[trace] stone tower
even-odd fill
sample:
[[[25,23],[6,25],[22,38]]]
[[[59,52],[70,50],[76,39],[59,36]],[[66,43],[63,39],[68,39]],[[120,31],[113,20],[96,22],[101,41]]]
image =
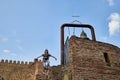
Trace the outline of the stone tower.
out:
[[[67,48],[61,49],[62,52],[62,49],[64,53],[63,53],[62,57],[65,57],[60,59],[62,59],[66,62],[68,62],[67,64],[65,63],[61,60],[63,65],[64,65],[64,70],[62,71],[65,71],[63,77],[64,75],[64,80],[116,80],[120,80],[120,48],[114,45],[107,43],[101,42],[96,40],[95,37],[94,28],[93,30],[92,26],[84,24],[64,24],[60,27],[62,27],[61,31],[63,34],[61,34],[63,37],[61,38],[64,39],[63,36],[64,33],[64,30],[63,30],[65,26],[74,27],[82,27],[82,26],[86,28],[86,27],[91,29],[92,36],[92,40],[90,40],[87,36],[87,35],[83,30],[81,33],[80,37],[74,35],[69,38],[67,42]],[[66,54],[68,55],[68,61],[66,61]],[[61,39],[61,44],[62,42],[63,41]],[[68,51],[64,50],[67,49]],[[66,53],[67,51],[69,53]],[[67,79],[66,78],[67,76]]]
[[[120,80],[120,75],[119,77],[120,73],[120,48],[111,44],[105,43],[102,42],[89,40],[82,38],[74,36],[72,36],[69,40],[68,44],[69,44],[68,50],[69,54],[69,62],[72,72],[71,70],[72,74],[72,80]]]

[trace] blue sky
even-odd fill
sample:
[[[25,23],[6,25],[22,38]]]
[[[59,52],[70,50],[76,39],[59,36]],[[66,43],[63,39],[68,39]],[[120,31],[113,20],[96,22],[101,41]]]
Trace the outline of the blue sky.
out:
[[[94,26],[96,37],[97,40],[103,42],[109,43],[117,46],[120,47],[120,0],[58,0],[60,1],[54,0],[0,0],[0,59],[16,60],[25,61],[33,61],[35,57],[36,57],[42,54],[47,47],[48,51],[59,60],[55,61],[53,60],[55,59],[51,59],[51,64],[54,65],[60,64],[60,26],[64,23],[70,23],[75,20],[77,20],[84,24],[89,24],[93,26]],[[76,29],[75,35],[80,34],[81,29],[77,31]],[[70,30],[70,35],[72,35],[73,31],[73,27]],[[90,33],[85,29],[85,32],[88,32],[88,37],[90,37]],[[66,30],[66,35],[69,35],[67,29]],[[78,17],[71,17],[73,16],[80,16]]]

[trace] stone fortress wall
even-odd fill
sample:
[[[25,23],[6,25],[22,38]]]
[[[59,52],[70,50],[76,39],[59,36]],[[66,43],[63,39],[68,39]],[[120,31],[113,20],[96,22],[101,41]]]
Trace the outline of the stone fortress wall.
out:
[[[35,70],[35,65],[31,65],[33,64],[33,62],[29,62],[19,61],[5,60],[1,60],[0,63],[0,80],[34,80]],[[40,64],[42,63],[40,62],[39,62]]]

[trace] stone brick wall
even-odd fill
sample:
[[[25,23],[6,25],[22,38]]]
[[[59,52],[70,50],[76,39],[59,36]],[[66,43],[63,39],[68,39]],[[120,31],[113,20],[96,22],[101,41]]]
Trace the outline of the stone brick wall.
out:
[[[67,65],[63,65],[53,66],[50,68],[49,75],[49,80],[72,80],[72,72],[71,67],[68,63]]]
[[[62,73],[61,68],[62,70],[62,65],[57,65],[59,66],[52,66],[49,71],[49,79],[52,80],[62,80]]]
[[[94,41],[82,39],[78,38],[80,37],[72,36],[69,41],[69,63],[72,68],[72,80],[120,80],[120,75],[119,77],[120,73],[120,48],[119,48],[116,46],[106,43],[98,42],[99,41]]]
[[[35,74],[35,65],[32,65],[33,62],[28,62],[30,63],[25,62],[21,61],[23,62],[17,61],[19,62],[13,61],[9,60],[11,61],[5,60],[6,61],[2,60],[1,59],[0,66],[0,77],[4,79],[2,80],[34,80]]]

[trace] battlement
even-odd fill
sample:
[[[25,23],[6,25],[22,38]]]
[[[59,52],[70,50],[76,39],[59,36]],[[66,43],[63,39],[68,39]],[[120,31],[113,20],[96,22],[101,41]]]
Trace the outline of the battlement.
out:
[[[29,65],[35,62],[35,59],[34,62],[21,61],[11,60],[6,60],[2,59],[0,62],[0,64],[10,64],[23,65]],[[40,60],[39,62],[41,62]]]

